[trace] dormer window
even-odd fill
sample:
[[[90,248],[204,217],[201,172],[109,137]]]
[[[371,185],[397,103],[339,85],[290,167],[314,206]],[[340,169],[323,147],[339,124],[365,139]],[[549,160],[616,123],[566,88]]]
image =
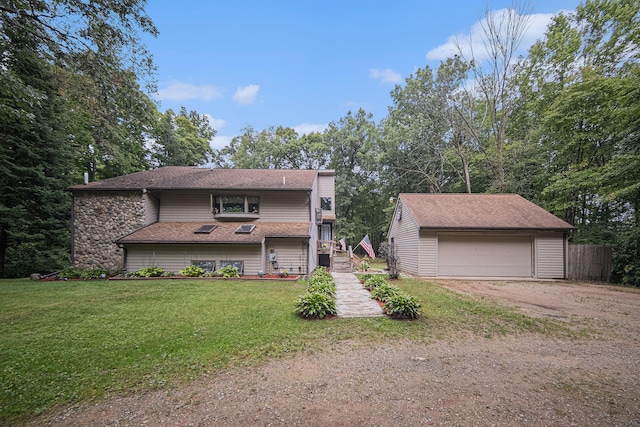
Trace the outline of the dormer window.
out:
[[[230,216],[228,217],[237,216],[258,216],[259,212],[259,197],[255,196],[237,195],[228,195],[224,196],[215,196],[212,208],[214,216]]]

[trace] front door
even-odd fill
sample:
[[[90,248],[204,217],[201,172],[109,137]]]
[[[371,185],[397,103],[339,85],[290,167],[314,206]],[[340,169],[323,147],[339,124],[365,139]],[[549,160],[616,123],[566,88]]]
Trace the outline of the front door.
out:
[[[333,240],[332,229],[332,224],[330,223],[323,223],[321,226],[321,233],[320,240],[330,241]]]

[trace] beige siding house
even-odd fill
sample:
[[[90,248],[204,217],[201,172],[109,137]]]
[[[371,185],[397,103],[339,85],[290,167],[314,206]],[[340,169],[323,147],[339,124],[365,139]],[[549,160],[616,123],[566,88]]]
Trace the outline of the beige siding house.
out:
[[[401,272],[427,277],[506,277],[529,278],[566,278],[566,260],[568,234],[574,227],[518,195],[504,194],[400,194],[388,234],[390,243],[396,248]]]
[[[256,275],[260,270],[267,274],[286,269],[292,274],[307,274],[318,265],[318,238],[333,239],[335,217],[334,170],[275,170],[209,169],[190,167],[165,167],[156,169],[71,187],[73,198],[72,252],[74,265],[83,268],[106,268],[112,271],[132,271],[151,266],[161,267],[167,271],[177,272],[188,265],[197,264],[213,271],[230,264],[238,267],[244,275]]]

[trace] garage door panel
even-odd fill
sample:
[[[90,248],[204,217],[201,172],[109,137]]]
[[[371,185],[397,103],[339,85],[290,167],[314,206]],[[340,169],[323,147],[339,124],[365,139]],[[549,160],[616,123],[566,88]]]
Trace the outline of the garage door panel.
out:
[[[438,276],[514,277],[531,277],[532,271],[532,245],[530,236],[520,236],[476,235],[472,236],[456,235],[440,235],[438,239]]]

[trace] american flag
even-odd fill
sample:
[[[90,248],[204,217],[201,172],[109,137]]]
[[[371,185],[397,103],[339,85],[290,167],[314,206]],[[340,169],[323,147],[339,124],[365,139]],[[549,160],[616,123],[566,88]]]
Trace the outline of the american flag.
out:
[[[346,250],[346,242],[345,238],[341,238],[338,242],[340,244],[341,248],[343,251]]]
[[[375,253],[372,246],[368,235],[366,235],[359,244],[367,253],[372,259],[375,259]]]

